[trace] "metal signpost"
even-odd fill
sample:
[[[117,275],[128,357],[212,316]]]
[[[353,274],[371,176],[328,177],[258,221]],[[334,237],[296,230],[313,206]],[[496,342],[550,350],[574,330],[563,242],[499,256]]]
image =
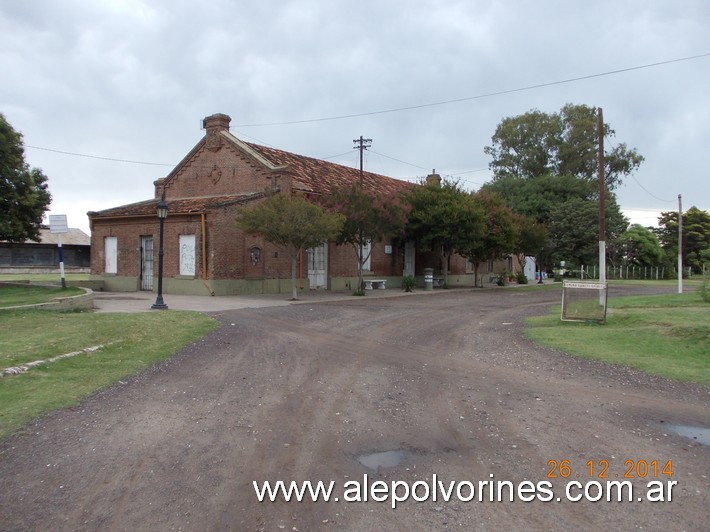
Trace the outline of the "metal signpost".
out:
[[[66,287],[62,247],[61,233],[68,233],[67,215],[49,215],[50,233],[57,234],[58,242],[58,252],[60,268],[61,285],[64,290]]]

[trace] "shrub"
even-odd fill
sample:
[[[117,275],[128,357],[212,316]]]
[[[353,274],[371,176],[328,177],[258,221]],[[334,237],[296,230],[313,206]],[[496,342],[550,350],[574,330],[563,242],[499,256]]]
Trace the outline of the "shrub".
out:
[[[416,280],[415,276],[411,275],[405,275],[402,279],[402,289],[406,292],[412,292],[413,290],[416,286]]]
[[[528,280],[526,275],[522,273],[518,273],[516,276],[517,283],[520,284],[528,284]]]

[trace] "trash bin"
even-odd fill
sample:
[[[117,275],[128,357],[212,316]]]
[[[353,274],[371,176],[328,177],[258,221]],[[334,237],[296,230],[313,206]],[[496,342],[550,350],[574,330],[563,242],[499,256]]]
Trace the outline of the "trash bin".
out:
[[[433,268],[424,268],[424,290],[427,291],[433,290]]]

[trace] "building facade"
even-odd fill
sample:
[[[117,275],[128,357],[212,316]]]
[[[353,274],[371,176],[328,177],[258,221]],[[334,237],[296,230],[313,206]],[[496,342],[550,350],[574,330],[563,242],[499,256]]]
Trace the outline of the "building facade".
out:
[[[152,290],[156,286],[159,240],[159,221],[156,214],[157,204],[162,197],[170,210],[164,224],[164,253],[163,292],[170,294],[207,294],[226,295],[260,293],[290,293],[291,265],[289,254],[255,235],[246,234],[235,224],[236,211],[259,203],[267,190],[288,194],[324,195],[330,193],[333,187],[351,184],[361,178],[359,170],[328,162],[242,141],[229,132],[230,116],[216,113],[203,120],[205,135],[168,176],[154,181],[155,197],[146,201],[88,213],[92,233],[91,278],[103,280],[106,291]],[[330,242],[303,254],[299,262],[299,276],[302,289],[355,289],[357,282],[357,254],[351,245],[338,246]],[[373,244],[371,258],[365,266],[366,278],[387,280],[387,288],[400,286],[403,273],[420,274],[425,266],[436,267],[436,259],[426,255],[416,256],[413,246],[391,241]],[[362,186],[386,195],[399,194],[412,184],[369,172],[363,172]],[[450,284],[474,284],[463,258],[453,256],[450,266]]]

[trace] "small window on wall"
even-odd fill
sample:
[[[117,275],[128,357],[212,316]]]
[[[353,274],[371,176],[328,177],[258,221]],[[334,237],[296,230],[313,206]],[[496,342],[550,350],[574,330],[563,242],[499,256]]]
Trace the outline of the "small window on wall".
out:
[[[104,272],[108,274],[117,274],[117,237],[105,237],[104,242],[104,247],[105,263]]]
[[[494,261],[491,259],[490,258],[487,262],[487,273],[492,273],[494,269]]]
[[[195,276],[195,246],[196,238],[194,234],[192,235],[179,235],[180,259],[180,275],[191,276]]]

